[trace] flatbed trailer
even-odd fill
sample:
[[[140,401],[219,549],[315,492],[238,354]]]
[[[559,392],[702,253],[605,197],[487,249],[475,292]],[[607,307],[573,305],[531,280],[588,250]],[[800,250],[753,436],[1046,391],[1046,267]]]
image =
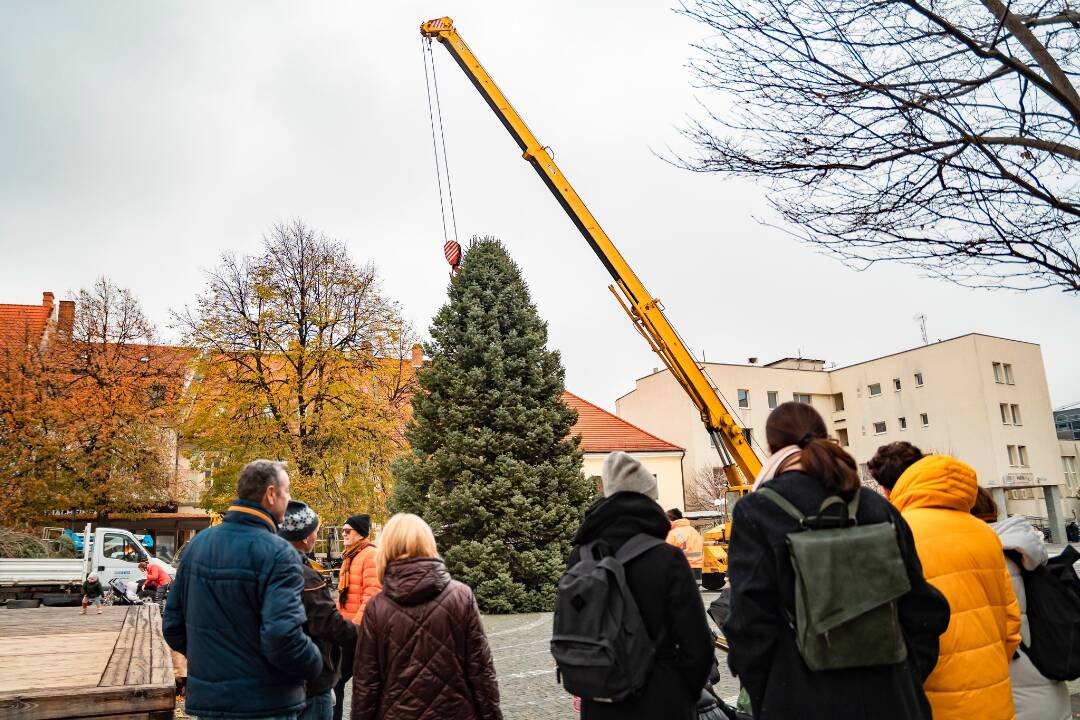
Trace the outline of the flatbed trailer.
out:
[[[85,617],[75,608],[0,609],[0,720],[50,720],[58,718],[148,720],[163,720],[174,717],[175,691],[171,656],[161,633],[161,615],[156,605],[105,607],[101,616],[91,607]]]

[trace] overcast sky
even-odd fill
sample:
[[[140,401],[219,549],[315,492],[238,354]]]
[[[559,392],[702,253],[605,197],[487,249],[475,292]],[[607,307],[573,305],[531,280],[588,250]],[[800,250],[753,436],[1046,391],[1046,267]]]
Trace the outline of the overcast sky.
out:
[[[657,2],[578,0],[535,2],[51,2],[0,0],[0,302],[37,303],[44,289],[65,295],[105,273],[134,291],[160,327],[203,286],[203,273],[225,249],[252,253],[275,220],[298,218],[347,243],[355,260],[375,262],[386,287],[423,334],[445,295],[448,268],[444,262],[418,26],[422,20],[447,14],[556,160],[691,346],[710,361],[741,362],[800,354],[847,364],[913,347],[922,341],[914,314],[926,313],[931,341],[975,331],[1041,343],[1054,407],[1080,400],[1080,299],[1051,291],[1027,295],[974,291],[919,277],[915,269],[893,265],[858,274],[758,222],[770,218],[763,189],[749,182],[686,173],[661,162],[655,155],[681,146],[678,129],[707,97],[695,91],[685,65],[706,30]],[[435,47],[459,232],[502,237],[524,271],[541,314],[549,321],[551,346],[562,351],[569,389],[606,408],[658,364],[610,296],[606,272],[444,49]]]

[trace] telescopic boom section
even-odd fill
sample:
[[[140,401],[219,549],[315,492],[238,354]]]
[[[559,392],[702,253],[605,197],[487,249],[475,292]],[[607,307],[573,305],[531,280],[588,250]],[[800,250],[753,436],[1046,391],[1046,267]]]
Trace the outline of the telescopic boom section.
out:
[[[616,283],[610,288],[637,328],[686,392],[698,410],[727,469],[730,484],[737,487],[743,483],[733,470],[736,466],[745,478],[752,480],[762,466],[760,461],[715,390],[663,312],[661,303],[649,293],[556,164],[547,148],[539,142],[458,33],[449,17],[423,22],[421,32],[424,37],[437,40],[443,44],[517,143],[525,160],[529,161],[607,269]]]

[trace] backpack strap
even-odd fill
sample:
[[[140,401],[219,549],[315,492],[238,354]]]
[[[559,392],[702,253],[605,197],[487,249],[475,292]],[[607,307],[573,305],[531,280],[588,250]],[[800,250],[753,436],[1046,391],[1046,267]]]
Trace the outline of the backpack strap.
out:
[[[645,552],[655,547],[666,544],[665,541],[648,534],[640,533],[631,538],[619,548],[614,557],[621,564],[626,565],[634,559]]]
[[[776,505],[800,524],[806,520],[806,516],[788,500],[779,493],[772,489],[767,487],[761,487],[755,493],[763,496]]]
[[[857,490],[852,500],[848,503],[846,508],[847,512],[847,519],[854,522],[858,510],[861,491]],[[826,509],[838,504],[844,504],[842,498],[837,495],[832,495],[825,499],[819,507],[819,517],[823,516]]]

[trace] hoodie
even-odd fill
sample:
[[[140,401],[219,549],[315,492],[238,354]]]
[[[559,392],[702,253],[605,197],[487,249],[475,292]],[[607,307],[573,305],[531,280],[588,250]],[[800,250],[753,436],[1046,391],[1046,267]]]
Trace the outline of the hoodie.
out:
[[[978,488],[975,470],[957,459],[944,455],[929,455],[910,466],[899,478],[889,497],[910,527],[925,576],[948,600],[951,613],[948,629],[940,638],[939,662],[924,684],[935,720],[1011,720],[1015,717],[1008,664],[1020,642],[1020,611],[997,536],[988,525],[970,514]]]
[[[1024,652],[1020,651],[1010,663],[1010,674],[1014,703],[1018,720],[1065,720],[1072,717],[1068,690],[1065,682],[1053,681],[1042,676]],[[991,525],[1000,538],[1004,551],[1014,551],[1020,555],[1024,569],[1031,571],[1047,562],[1048,554],[1042,535],[1022,516],[1014,516]],[[1012,559],[1007,557],[1006,563],[1018,602],[1021,615],[1021,635],[1025,646],[1032,643],[1028,624],[1026,595],[1021,569]]]

